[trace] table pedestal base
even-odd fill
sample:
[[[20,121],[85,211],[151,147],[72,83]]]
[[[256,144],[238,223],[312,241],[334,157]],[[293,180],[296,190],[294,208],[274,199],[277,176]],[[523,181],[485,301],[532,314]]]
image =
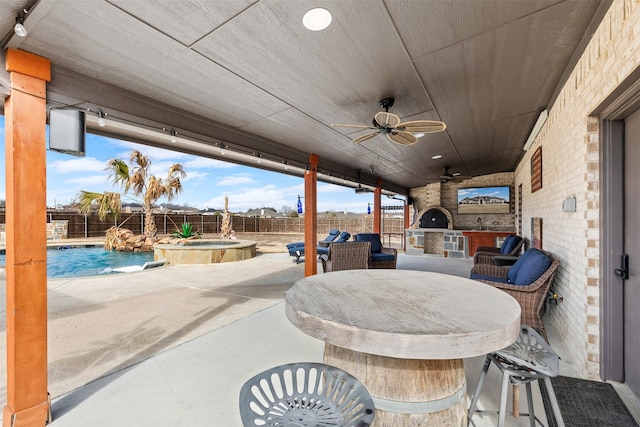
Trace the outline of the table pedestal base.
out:
[[[375,420],[372,426],[384,427],[388,426],[401,427],[432,426],[467,426],[467,410],[465,373],[462,359],[446,360],[422,360],[394,358],[357,352],[329,344],[325,344],[324,362],[337,367],[350,373],[362,382],[374,399],[376,410]]]

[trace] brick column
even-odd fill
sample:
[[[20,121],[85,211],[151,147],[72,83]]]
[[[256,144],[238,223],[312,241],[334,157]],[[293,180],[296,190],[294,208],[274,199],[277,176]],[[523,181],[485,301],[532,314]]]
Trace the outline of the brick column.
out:
[[[3,414],[3,426],[44,426],[49,419],[49,409],[47,363],[47,288],[46,265],[46,158],[45,154],[46,124],[46,82],[50,81],[50,60],[22,51],[8,49],[6,56],[6,68],[10,75],[11,87],[9,96],[5,102],[6,192],[6,276],[7,402]]]
[[[305,173],[304,179],[305,189],[305,203],[304,218],[305,224],[304,228],[305,236],[305,277],[317,274],[317,262],[316,257],[317,237],[317,169],[319,158],[316,154],[310,154],[309,159],[309,168]]]

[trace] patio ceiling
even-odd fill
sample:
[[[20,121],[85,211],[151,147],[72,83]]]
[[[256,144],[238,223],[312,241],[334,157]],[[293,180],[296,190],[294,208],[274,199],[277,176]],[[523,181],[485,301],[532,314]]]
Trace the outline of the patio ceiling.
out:
[[[284,165],[305,167],[309,153],[319,154],[321,179],[328,180],[329,174],[354,180],[356,168],[363,169],[362,182],[373,184],[381,176],[385,189],[406,195],[406,189],[436,181],[443,167],[472,176],[513,170],[521,157],[524,144],[541,111],[553,104],[557,93],[607,8],[611,0],[430,1],[410,0],[154,0],[13,0],[0,13],[1,46],[25,50],[52,60],[52,80],[48,86],[48,102],[53,108],[68,105],[90,109],[87,126],[92,132],[246,164],[293,174],[297,169],[284,169]],[[380,108],[378,101],[386,96],[397,99],[390,110],[405,120],[442,120],[448,125],[445,132],[425,135],[413,147],[398,146],[381,135],[357,145],[350,140],[360,134],[348,128],[331,128],[330,123],[369,124]],[[302,15],[312,7],[323,7],[331,11],[334,20],[327,30],[312,33],[302,26]],[[29,11],[24,20],[29,34],[23,38],[13,35],[14,18],[25,8]],[[109,125],[100,129],[96,123],[98,109],[108,113]],[[261,153],[260,165],[249,157],[234,157],[233,152]],[[164,128],[178,131],[178,141],[172,145]],[[0,74],[0,93],[7,94],[7,74]],[[437,161],[430,158],[438,153],[444,156]]]

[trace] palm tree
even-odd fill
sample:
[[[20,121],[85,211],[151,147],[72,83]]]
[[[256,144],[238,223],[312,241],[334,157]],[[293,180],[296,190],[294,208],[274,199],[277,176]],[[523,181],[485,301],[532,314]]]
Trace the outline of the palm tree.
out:
[[[173,164],[168,170],[167,176],[163,179],[150,174],[151,160],[138,151],[133,149],[129,159],[129,164],[120,159],[113,159],[109,161],[106,168],[110,173],[113,183],[123,188],[123,193],[141,204],[145,215],[145,222],[144,233],[148,238],[155,239],[157,234],[157,230],[152,210],[154,204],[162,197],[166,197],[169,202],[182,191],[181,181],[186,175],[181,164]],[[96,206],[98,217],[103,220],[110,215],[118,217],[122,209],[121,194],[116,192],[110,192],[98,193],[86,191],[81,191],[79,198],[79,206],[78,210],[82,213],[87,214]]]

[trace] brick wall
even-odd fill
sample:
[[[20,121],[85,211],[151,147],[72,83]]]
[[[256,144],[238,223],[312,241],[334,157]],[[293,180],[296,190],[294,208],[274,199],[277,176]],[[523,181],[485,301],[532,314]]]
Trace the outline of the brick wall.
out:
[[[410,214],[412,219],[418,213],[432,206],[441,206],[447,209],[452,215],[453,229],[462,230],[476,229],[478,225],[477,219],[481,217],[483,229],[487,229],[503,231],[510,231],[515,230],[515,224],[514,203],[515,199],[514,186],[514,173],[498,173],[473,178],[457,183],[435,183],[411,189],[409,195],[415,199],[417,212]],[[510,186],[511,200],[510,214],[457,214],[457,189],[468,187],[488,187],[491,186]],[[417,222],[421,218],[415,218]]]
[[[557,292],[564,297],[564,302],[551,306],[545,321],[553,323],[571,353],[570,357],[587,377],[599,378],[599,199],[599,120],[589,115],[640,63],[640,3],[632,0],[614,0],[613,3],[549,112],[549,117],[544,127],[517,167],[515,173],[515,186],[522,184],[523,236],[531,236],[530,218],[537,217],[543,218],[543,248],[554,254],[562,263],[554,285]],[[538,146],[542,146],[543,188],[531,193],[530,158]],[[576,197],[577,211],[563,212],[562,203],[566,197]]]

